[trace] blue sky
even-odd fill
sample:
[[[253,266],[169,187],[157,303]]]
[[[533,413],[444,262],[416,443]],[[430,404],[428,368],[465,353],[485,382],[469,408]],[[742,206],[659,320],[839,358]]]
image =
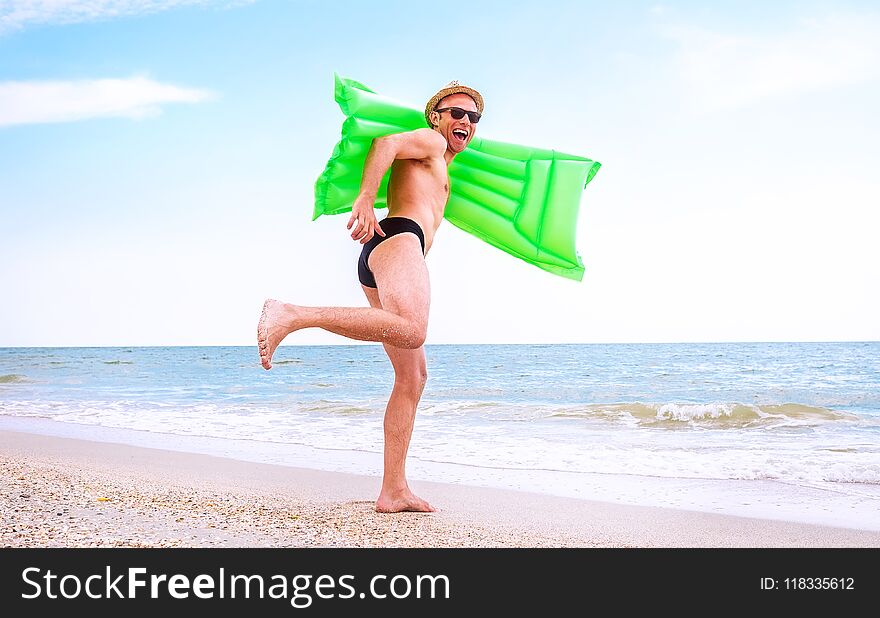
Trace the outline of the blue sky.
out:
[[[428,257],[433,294],[428,343],[848,340],[880,340],[877,230],[880,225],[880,122],[880,8],[869,2],[714,3],[484,2],[469,3],[126,0],[63,1],[0,0],[0,259],[5,303],[0,304],[0,345],[251,345],[262,300],[269,296],[302,304],[366,306],[354,268],[359,247],[346,233],[344,215],[310,221],[314,183],[339,136],[342,116],[332,98],[333,72],[356,79],[377,91],[418,107],[451,78],[480,88],[487,104],[479,135],[592,157],[604,165],[583,195],[577,243],[587,271],[581,283],[558,278],[496,250],[445,222]],[[315,330],[295,334],[285,343],[347,343],[341,337]]]

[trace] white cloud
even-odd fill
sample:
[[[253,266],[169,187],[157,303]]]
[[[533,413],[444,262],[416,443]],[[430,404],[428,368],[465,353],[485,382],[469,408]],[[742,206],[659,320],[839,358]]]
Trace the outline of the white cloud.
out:
[[[744,106],[759,100],[792,93],[801,93],[872,80],[880,74],[880,16],[871,14],[862,16],[840,15],[802,21],[792,30],[772,35],[747,35],[716,32],[701,28],[676,26],[662,29],[663,34],[677,42],[679,46],[675,59],[676,72],[683,82],[686,96],[701,108],[726,109]]]
[[[155,13],[186,5],[211,5],[228,6],[248,3],[253,0],[0,0],[0,34],[17,30],[32,24],[69,24],[132,15]]]
[[[100,117],[118,117],[139,118],[160,113],[160,105],[170,103],[194,103],[213,98],[213,94],[207,91],[183,88],[154,81],[144,77],[133,77],[128,79],[105,79],[66,81],[22,81],[0,82],[0,127],[25,124],[63,122]]]

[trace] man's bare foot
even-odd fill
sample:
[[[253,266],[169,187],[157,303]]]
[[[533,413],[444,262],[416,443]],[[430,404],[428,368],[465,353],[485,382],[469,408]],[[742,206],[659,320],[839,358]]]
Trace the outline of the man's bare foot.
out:
[[[408,489],[395,493],[382,491],[376,503],[375,511],[383,513],[394,513],[407,511],[414,512],[434,512],[436,509],[427,502],[416,496]]]
[[[267,370],[271,369],[271,359],[277,347],[285,337],[296,329],[292,324],[292,318],[290,310],[292,306],[273,299],[269,299],[264,302],[257,330],[258,340],[258,347],[262,366]]]

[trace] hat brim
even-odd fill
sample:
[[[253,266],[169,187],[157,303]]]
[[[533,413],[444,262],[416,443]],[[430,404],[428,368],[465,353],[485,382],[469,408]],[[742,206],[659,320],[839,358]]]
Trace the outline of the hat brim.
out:
[[[467,86],[459,85],[444,88],[437,92],[428,102],[425,109],[425,119],[429,126],[432,126],[430,119],[430,114],[436,107],[440,100],[454,94],[466,94],[473,99],[477,107],[477,111],[482,114],[484,106],[482,95],[474,89]]]

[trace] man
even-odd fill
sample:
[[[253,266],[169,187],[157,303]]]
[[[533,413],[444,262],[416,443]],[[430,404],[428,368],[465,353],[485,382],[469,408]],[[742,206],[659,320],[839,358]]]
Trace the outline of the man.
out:
[[[384,473],[381,490],[375,506],[377,512],[434,511],[432,506],[412,493],[405,477],[405,462],[417,407],[427,379],[426,359],[423,345],[426,337],[430,300],[429,276],[424,259],[442,220],[449,193],[448,164],[471,142],[483,109],[483,97],[473,89],[453,81],[427,101],[425,117],[429,127],[374,139],[365,162],[361,186],[347,225],[353,239],[364,245],[358,263],[358,276],[370,307],[305,307],[270,299],[265,301],[258,326],[258,344],[262,366],[268,371],[274,351],[286,336],[299,329],[317,327],[354,339],[382,343],[395,371],[394,386],[386,408],[384,423]],[[391,172],[387,194],[388,216],[379,223],[375,215],[374,204],[381,181],[390,166]]]

